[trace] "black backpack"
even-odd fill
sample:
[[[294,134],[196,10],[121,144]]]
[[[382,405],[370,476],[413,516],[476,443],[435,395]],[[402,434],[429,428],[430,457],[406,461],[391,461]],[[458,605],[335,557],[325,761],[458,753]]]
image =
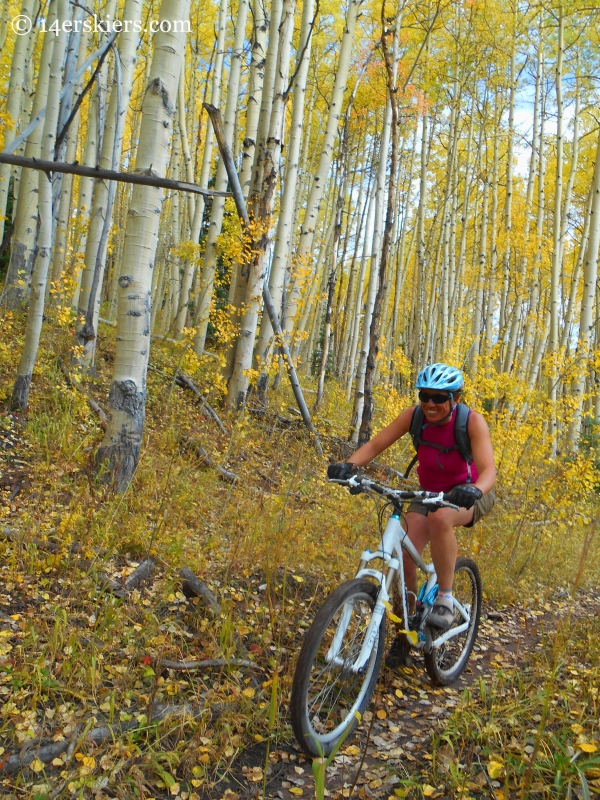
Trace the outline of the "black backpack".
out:
[[[467,427],[470,410],[465,404],[457,403],[454,424],[454,432],[455,444],[450,448],[431,442],[421,440],[421,434],[425,424],[425,415],[420,405],[416,407],[413,413],[409,430],[413,443],[414,450],[418,452],[419,445],[430,446],[436,448],[441,452],[447,453],[457,449],[469,467],[468,483],[471,479],[470,464],[474,461]],[[415,455],[404,475],[406,480],[412,468],[419,458]]]

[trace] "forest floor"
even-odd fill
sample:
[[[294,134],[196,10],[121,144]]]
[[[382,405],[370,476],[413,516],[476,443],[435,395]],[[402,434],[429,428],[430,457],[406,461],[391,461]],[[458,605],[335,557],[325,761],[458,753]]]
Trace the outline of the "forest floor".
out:
[[[384,668],[373,699],[356,734],[347,741],[328,769],[326,795],[336,799],[356,796],[360,798],[403,797],[413,792],[427,797],[442,798],[479,795],[503,798],[505,755],[494,749],[494,733],[492,729],[487,748],[446,733],[449,717],[460,717],[464,706],[485,725],[486,703],[481,694],[481,687],[520,672],[529,675],[534,682],[544,677],[540,672],[540,654],[549,655],[558,627],[568,624],[598,625],[597,618],[600,611],[600,591],[579,594],[574,602],[565,595],[540,602],[538,606],[512,605],[484,612],[475,647],[466,670],[453,686],[434,687],[428,678],[421,657],[417,656],[411,666],[392,670]],[[269,750],[265,796],[283,800],[314,795],[314,783],[310,762],[293,745]],[[258,744],[244,752],[231,766],[229,773],[202,797],[209,798],[242,798],[261,797],[266,750],[264,744]],[[513,741],[512,754],[526,763],[532,751],[541,715],[530,708],[529,730],[522,747],[518,741]],[[554,688],[554,694],[572,691],[573,675],[585,674],[587,667],[573,658]],[[545,728],[561,727],[558,717],[545,720]],[[587,788],[600,795],[600,781],[592,779]],[[579,716],[573,715],[570,727],[573,734],[579,730]],[[464,761],[453,780],[449,780],[452,764],[457,765]],[[542,790],[540,782],[531,781],[533,794]],[[507,796],[518,794],[516,785],[511,785]],[[583,794],[575,787],[575,797]]]
[[[115,498],[95,482],[89,459],[102,434],[82,394],[56,374],[44,373],[47,408],[29,416],[0,415],[0,795],[3,800],[73,798],[220,800],[315,797],[311,765],[297,750],[288,720],[288,699],[295,660],[304,634],[324,596],[350,573],[366,528],[376,525],[376,513],[364,498],[351,498],[322,480],[323,465],[284,412],[272,414],[277,430],[260,417],[240,422],[222,416],[231,433],[228,437],[173,384],[161,362],[148,375],[154,415],[148,421],[149,439],[133,492]],[[384,671],[357,734],[347,740],[326,773],[327,797],[338,798],[551,798],[600,796],[600,589],[572,590],[580,560],[563,562],[557,539],[541,540],[515,563],[523,576],[517,582],[504,567],[517,544],[484,525],[461,541],[461,551],[478,559],[484,580],[484,609],[477,643],[465,675],[452,687],[433,688],[418,657],[412,667]],[[189,565],[218,603],[218,609],[186,590],[179,571]],[[151,557],[153,574],[128,591],[127,582]],[[234,485],[222,470],[242,476]]]

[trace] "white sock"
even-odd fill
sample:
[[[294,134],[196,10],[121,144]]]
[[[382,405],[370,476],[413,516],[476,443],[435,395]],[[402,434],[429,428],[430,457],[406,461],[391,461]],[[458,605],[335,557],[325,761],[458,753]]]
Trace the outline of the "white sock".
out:
[[[448,590],[443,590],[439,589],[436,600],[438,603],[445,606],[451,610],[453,610],[453,600],[452,589]]]

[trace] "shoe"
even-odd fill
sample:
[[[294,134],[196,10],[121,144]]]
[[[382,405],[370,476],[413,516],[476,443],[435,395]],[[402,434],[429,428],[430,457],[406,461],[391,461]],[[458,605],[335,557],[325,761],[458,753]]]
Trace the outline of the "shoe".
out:
[[[447,630],[451,627],[455,620],[453,611],[444,604],[436,603],[427,618],[426,624],[430,627],[435,627],[443,631]]]
[[[413,663],[410,654],[410,646],[402,634],[398,634],[392,643],[385,657],[385,665],[389,668],[395,668],[403,666],[409,666]]]

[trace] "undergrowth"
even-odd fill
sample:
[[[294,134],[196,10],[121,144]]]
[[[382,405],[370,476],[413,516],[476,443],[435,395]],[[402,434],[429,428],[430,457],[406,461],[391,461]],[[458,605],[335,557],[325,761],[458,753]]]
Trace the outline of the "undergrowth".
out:
[[[0,640],[0,758],[75,736],[76,745],[46,765],[35,758],[28,768],[2,778],[2,796],[180,797],[195,800],[228,774],[238,754],[253,742],[269,741],[273,747],[290,741],[286,707],[295,653],[322,597],[356,568],[357,554],[376,539],[377,515],[373,502],[327,485],[325,466],[292,410],[293,398],[285,383],[270,395],[267,413],[253,413],[253,398],[239,415],[221,410],[215,359],[196,361],[181,346],[155,342],[150,363],[145,441],[135,478],[126,493],[116,495],[95,476],[92,459],[103,433],[84,393],[88,392],[103,406],[113,359],[113,331],[103,330],[96,361],[98,375],[67,381],[64,370],[71,369],[72,341],[67,330],[51,321],[45,329],[28,410],[22,417],[0,416],[0,436],[17,444],[4,450],[3,475],[18,475],[0,488],[0,524],[19,536],[0,541],[2,634]],[[498,506],[475,530],[460,533],[460,550],[478,558],[488,603],[507,603],[534,589],[538,594],[598,581],[598,543],[594,536],[594,447],[577,457],[551,459],[535,444],[539,421],[517,420],[516,411],[505,404],[488,413],[499,463]],[[523,762],[510,756],[510,725],[497,723],[496,703],[516,704],[511,715],[525,714],[514,697],[526,696],[529,708],[542,715],[545,694],[529,698],[528,676],[500,676],[492,687],[481,687],[476,712],[467,705],[446,736],[482,758],[498,756],[498,774],[509,788],[520,779]],[[346,438],[350,411],[341,387],[331,381],[316,424],[331,459],[345,457],[335,439]],[[0,404],[7,402],[24,327],[21,319],[7,314],[0,324]],[[210,587],[220,601],[220,617],[213,618],[201,599],[184,595],[178,571],[185,565]],[[106,588],[105,576],[121,583],[147,557],[155,559],[155,579],[121,599]],[[160,662],[240,658],[240,642],[255,666],[183,672],[161,667]],[[226,435],[173,378],[182,364],[223,420]],[[83,741],[90,728],[116,721],[138,720],[137,728],[93,749]],[[386,424],[410,399],[386,388],[378,397],[378,425]],[[549,739],[539,741],[531,785],[547,780]],[[185,705],[199,713],[152,721],[153,710],[162,704]],[[407,444],[398,444],[386,456],[387,463],[401,469],[411,460]],[[239,477],[232,484],[205,461],[201,449],[218,465]],[[555,712],[574,712],[552,689],[549,700]],[[568,759],[575,742],[560,730],[558,741]],[[483,409],[487,385],[479,398],[471,387],[469,403]],[[539,665],[540,674],[557,674],[558,663]],[[573,722],[589,734],[582,711]],[[265,772],[257,768],[251,778],[262,786]],[[596,628],[588,633],[598,647]]]

